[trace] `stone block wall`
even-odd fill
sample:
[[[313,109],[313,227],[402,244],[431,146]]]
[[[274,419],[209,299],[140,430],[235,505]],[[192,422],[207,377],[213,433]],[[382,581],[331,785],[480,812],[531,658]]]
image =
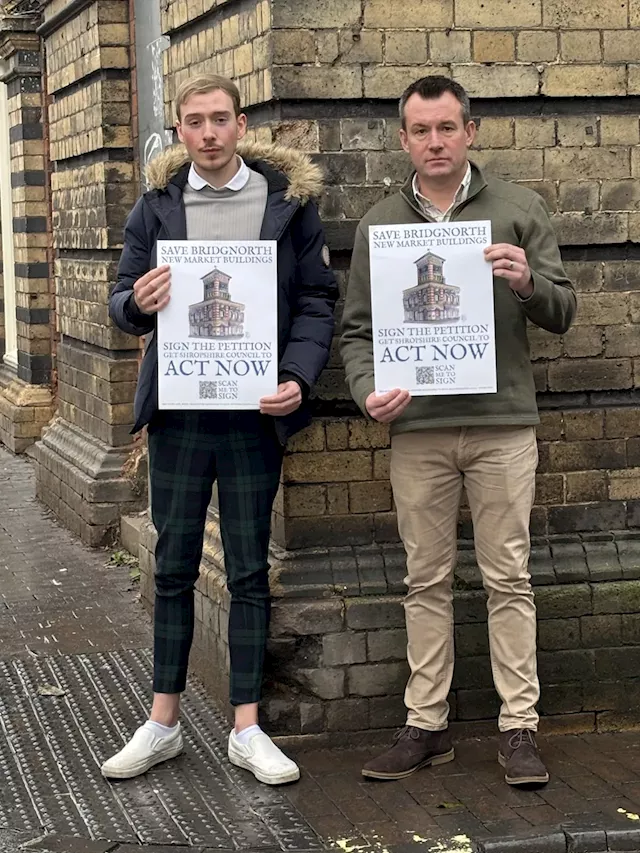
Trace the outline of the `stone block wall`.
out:
[[[537,430],[540,461],[531,527],[533,536],[630,530],[640,528],[640,417],[630,398],[610,392],[584,392],[579,395],[540,395],[541,423]],[[397,541],[397,526],[389,480],[390,453],[388,427],[354,416],[336,418],[318,417],[312,426],[291,441],[284,459],[282,487],[274,511],[274,537],[288,549],[321,547],[330,543],[349,547]],[[469,512],[463,499],[458,533],[463,540],[471,539],[473,534]],[[560,350],[563,340],[544,336]],[[567,367],[567,377],[576,378]]]
[[[48,3],[39,32],[43,39],[48,92],[49,153],[54,169],[50,181],[52,217],[57,336],[57,415],[36,447],[37,495],[84,541],[95,546],[115,540],[121,513],[140,508],[145,500],[146,479],[136,476],[137,449],[130,433],[133,422],[133,398],[140,354],[140,341],[120,332],[108,317],[108,295],[115,282],[125,219],[138,195],[132,133],[130,48],[131,40],[129,0],[95,0],[69,14],[68,4]]]
[[[348,548],[316,549],[298,557],[297,566],[289,566],[283,552],[273,551],[272,589],[275,597],[267,659],[267,693],[261,710],[273,733],[291,735],[383,729],[403,725],[406,713],[402,699],[408,673],[403,606],[405,564],[401,546],[388,544],[361,550],[354,570]],[[640,535],[634,532],[614,535],[590,534],[534,539],[530,566],[538,610],[538,667],[542,693],[539,707],[544,732],[608,731],[639,724],[640,602]],[[500,704],[493,686],[488,649],[486,602],[472,548],[462,547],[455,574],[455,626],[456,664],[450,697],[451,721],[469,733],[493,731]],[[207,547],[196,589],[196,626],[191,664],[213,694],[224,701],[227,695],[229,658],[227,640],[229,605],[219,544]],[[143,524],[140,553],[143,600],[152,601],[155,534],[149,522]]]
[[[538,593],[543,714],[548,728],[571,730],[615,727],[636,720],[638,638],[635,633],[640,489],[637,323],[640,275],[639,162],[640,5],[637,0],[405,0],[295,0],[200,0],[163,4],[163,31],[172,41],[164,59],[166,126],[173,122],[170,100],[179,82],[189,73],[216,71],[235,77],[241,86],[253,137],[306,150],[324,169],[328,183],[319,204],[343,296],[357,220],[378,200],[397,189],[410,170],[398,138],[397,100],[408,83],[426,73],[451,75],[469,89],[479,130],[473,159],[490,173],[531,187],[543,196],[551,212],[567,267],[580,293],[577,325],[563,338],[529,330],[542,419],[537,497],[531,525],[534,541],[532,572]],[[289,444],[274,513],[271,574],[274,609],[265,713],[274,731],[292,734],[388,727],[404,721],[402,693],[407,675],[402,606],[405,568],[389,482],[389,441],[386,427],[364,422],[349,399],[336,348],[315,392],[316,421]],[[456,599],[458,662],[452,694],[452,718],[464,725],[492,721],[498,711],[487,654],[485,599],[470,542],[472,531],[468,510],[462,505]],[[217,518],[212,510],[196,597],[195,668],[217,696],[226,698],[228,602]],[[151,602],[154,532],[146,521],[140,549],[144,600]]]
[[[34,443],[54,412],[50,385],[52,373],[52,338],[51,315],[52,299],[49,282],[51,237],[46,190],[47,149],[42,121],[44,98],[39,37],[35,34],[38,17],[27,13],[13,17],[5,13],[0,3],[0,57],[4,62],[3,82],[7,85],[10,166],[11,174],[3,176],[10,186],[12,221],[3,225],[13,236],[13,280],[15,284],[15,320],[17,328],[17,365],[0,366],[0,441],[14,452],[21,452]]]
[[[577,324],[562,338],[531,328],[530,338],[542,417],[540,478],[531,531],[538,535],[637,527],[635,497],[640,485],[634,447],[638,437],[638,289],[640,280],[639,145],[640,16],[634,0],[612,0],[606,3],[577,0],[416,0],[400,3],[379,0],[232,2],[166,5],[162,24],[172,43],[165,56],[167,123],[173,91],[186,74],[206,69],[233,75],[242,85],[254,136],[307,150],[324,167],[328,183],[320,207],[342,288],[346,285],[350,251],[357,221],[376,201],[395,190],[409,172],[398,138],[397,100],[405,85],[424,73],[448,73],[469,90],[479,131],[473,159],[490,173],[529,186],[541,194],[550,209],[567,267],[580,293]],[[387,472],[387,431],[360,423],[345,386],[336,349],[316,391],[317,414],[328,417],[290,445],[274,527],[275,542],[290,549],[318,546],[327,541],[346,546],[386,541],[396,535]],[[463,511],[461,534],[471,532]]]
[[[297,3],[272,2],[273,92],[279,103],[278,119],[268,123],[274,138],[304,146],[324,166],[329,182],[320,207],[343,286],[356,222],[376,200],[393,191],[409,172],[398,138],[397,98],[406,85],[421,74],[445,73],[468,88],[479,129],[473,159],[489,173],[535,188],[548,204],[567,266],[580,294],[576,325],[562,339],[532,328],[530,338],[542,417],[540,479],[531,531],[538,535],[636,527],[634,498],[638,475],[634,452],[638,418],[637,290],[640,279],[638,168],[639,121],[636,99],[640,49],[638,14],[633,2],[499,2],[419,0],[402,4],[366,0],[347,3]],[[386,540],[394,528],[389,493],[373,466],[385,458],[384,430],[377,430],[370,460],[350,432],[352,425],[343,418],[323,438],[317,428],[297,440],[285,465],[283,504],[309,516],[307,524],[288,516],[283,542],[299,548],[298,528],[309,545],[329,534],[337,545]],[[336,352],[317,389],[319,411],[328,415],[349,402]],[[316,501],[308,505],[286,496],[290,493]],[[341,514],[328,495],[342,495]],[[462,513],[462,535],[469,536],[468,518]],[[345,516],[344,523],[325,517],[332,513]],[[277,52],[279,39],[292,48]],[[372,477],[372,490],[361,484]]]
[[[208,70],[236,78],[249,114],[251,137],[304,149],[324,168],[327,184],[319,204],[343,296],[357,221],[377,200],[396,190],[410,169],[398,139],[397,99],[407,84],[425,73],[448,73],[468,88],[480,131],[472,157],[489,172],[536,189],[548,204],[568,269],[580,293],[576,326],[561,339],[529,330],[542,418],[532,566],[540,608],[540,669],[544,687],[542,709],[556,728],[604,728],[633,721],[639,642],[636,623],[640,517],[640,350],[638,346],[640,275],[640,0],[189,0],[148,0],[160,3],[162,29],[171,45],[163,55],[166,127],[174,123],[171,100],[184,77]],[[19,352],[18,374],[6,383],[0,371],[0,438],[18,451],[33,443],[52,414],[51,387],[57,390],[56,416],[35,447],[38,495],[74,531],[94,546],[112,541],[121,514],[144,505],[144,447],[129,434],[141,342],[118,331],[108,319],[107,299],[115,278],[125,218],[139,192],[131,0],[48,0],[41,23],[33,19],[0,38],[0,52],[9,62],[11,143]],[[387,428],[364,422],[348,397],[336,348],[314,394],[316,420],[287,450],[273,524],[272,587],[275,600],[265,712],[276,732],[299,733],[393,726],[403,720],[401,693],[406,676],[401,601],[405,569],[389,482],[389,444]],[[453,717],[462,723],[489,720],[497,710],[487,660],[484,598],[469,541],[472,533],[468,511],[462,506],[457,587],[458,666],[452,695]],[[212,507],[196,601],[195,668],[220,698],[226,694],[228,601],[216,511]],[[152,601],[153,529],[146,521],[140,548],[143,598]]]

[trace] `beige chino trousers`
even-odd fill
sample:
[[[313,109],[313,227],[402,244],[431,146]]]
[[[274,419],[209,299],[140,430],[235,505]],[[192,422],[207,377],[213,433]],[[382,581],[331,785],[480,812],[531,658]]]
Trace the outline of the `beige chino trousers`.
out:
[[[473,520],[476,556],[488,597],[488,625],[492,671],[496,689],[502,702],[498,728],[502,731],[518,728],[537,730],[538,716],[535,707],[539,698],[536,656],[536,613],[528,566],[530,549],[529,526],[535,491],[535,476],[538,460],[535,427],[469,427],[415,431],[393,436],[391,454],[391,477],[400,534],[407,553],[407,593],[404,604],[408,639],[408,659],[411,672],[405,694],[409,725],[432,731],[446,729],[449,709],[447,698],[451,685],[454,663],[453,575],[456,562],[457,526],[462,488],[466,489]]]

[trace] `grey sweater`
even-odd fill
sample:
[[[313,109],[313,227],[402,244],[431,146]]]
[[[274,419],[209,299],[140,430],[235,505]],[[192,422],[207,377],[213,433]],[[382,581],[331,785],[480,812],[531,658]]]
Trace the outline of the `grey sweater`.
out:
[[[266,178],[251,169],[249,182],[240,190],[233,190],[226,188],[215,190],[207,186],[195,191],[188,182],[185,187],[183,197],[185,208],[188,240],[259,240],[266,206],[268,191]]]

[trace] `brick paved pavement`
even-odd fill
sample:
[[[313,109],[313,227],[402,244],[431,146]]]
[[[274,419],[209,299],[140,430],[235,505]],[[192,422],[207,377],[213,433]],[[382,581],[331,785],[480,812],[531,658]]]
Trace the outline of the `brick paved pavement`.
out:
[[[29,849],[59,853],[157,853],[184,850],[283,851],[312,851],[330,847],[372,853],[418,851],[469,853],[476,848],[491,853],[601,853],[640,849],[640,733],[570,735],[542,738],[545,757],[554,776],[545,790],[523,792],[506,787],[495,757],[495,740],[465,740],[457,743],[457,761],[395,783],[364,782],[360,766],[375,749],[369,736],[353,736],[352,748],[329,749],[296,745],[291,750],[302,766],[303,778],[296,786],[269,789],[227,764],[223,753],[227,722],[194,681],[183,701],[187,746],[186,754],[136,780],[109,784],[99,775],[99,765],[145,716],[150,700],[150,637],[148,621],[140,608],[126,568],[106,568],[108,553],[88,550],[61,528],[35,500],[31,464],[0,449],[0,853]],[[58,687],[64,696],[40,696],[42,685]]]
[[[28,460],[14,457],[0,448],[0,657],[26,659],[34,654],[53,655],[115,649],[148,644],[147,619],[143,618],[126,568],[106,567],[110,552],[85,548],[66,530],[57,525],[50,513],[35,500],[33,471]]]
[[[497,743],[492,739],[465,740],[456,742],[456,760],[446,765],[418,772],[404,781],[388,783],[365,781],[360,775],[361,766],[375,750],[369,747],[346,750],[292,750],[303,769],[303,780],[286,792],[321,836],[338,841],[349,838],[349,846],[379,849],[405,844],[418,835],[427,849],[443,837],[466,835],[477,841],[486,840],[488,850],[496,849],[487,842],[509,836],[535,837],[537,845],[512,848],[530,853],[545,849],[539,843],[539,834],[549,837],[594,827],[633,841],[634,846],[611,849],[640,850],[640,822],[633,818],[640,813],[640,733],[634,732],[610,734],[592,734],[545,737],[539,738],[552,778],[548,786],[537,791],[512,789],[504,783],[503,772],[496,760]],[[562,852],[567,843],[562,837]]]
[[[260,785],[251,775],[229,765],[224,754],[229,723],[194,681],[183,700],[183,724],[187,748],[184,755],[138,779],[110,784],[99,773],[100,764],[121,747],[136,727],[146,718],[151,700],[150,624],[139,605],[127,568],[107,567],[109,552],[88,550],[57,524],[34,499],[33,471],[28,460],[15,458],[0,448],[0,851],[13,853],[28,839],[43,838],[36,848],[69,853],[103,853],[108,850],[181,850],[278,851],[322,849],[322,841],[281,790]],[[52,687],[63,695],[43,695]]]

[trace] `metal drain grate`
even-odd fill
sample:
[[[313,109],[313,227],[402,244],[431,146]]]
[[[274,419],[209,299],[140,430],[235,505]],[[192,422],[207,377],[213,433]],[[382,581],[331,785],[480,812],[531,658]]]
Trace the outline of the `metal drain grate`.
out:
[[[130,843],[188,845],[231,850],[310,850],[324,847],[315,833],[282,793],[259,783],[249,774],[230,765],[225,757],[228,724],[197,684],[191,683],[183,697],[182,716],[186,753],[136,779],[111,783],[102,778],[99,768],[103,761],[119,749],[146,717],[151,701],[151,653],[137,650],[88,655],[64,656],[0,663],[0,827]],[[37,688],[44,684],[55,685],[66,692],[62,697],[41,696]]]

